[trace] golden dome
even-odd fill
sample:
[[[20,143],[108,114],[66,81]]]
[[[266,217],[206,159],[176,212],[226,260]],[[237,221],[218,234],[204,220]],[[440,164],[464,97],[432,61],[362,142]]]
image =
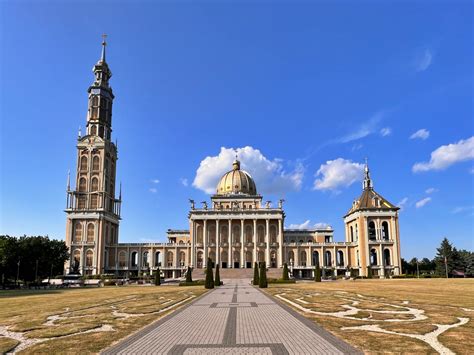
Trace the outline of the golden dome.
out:
[[[216,194],[219,195],[232,195],[236,194],[257,195],[256,185],[251,176],[246,172],[240,169],[240,161],[236,160],[233,163],[233,170],[230,171],[223,175],[218,184]]]

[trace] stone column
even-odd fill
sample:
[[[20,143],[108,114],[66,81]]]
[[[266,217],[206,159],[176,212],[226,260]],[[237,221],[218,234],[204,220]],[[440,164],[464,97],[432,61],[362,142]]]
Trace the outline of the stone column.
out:
[[[190,236],[191,240],[191,245],[190,254],[191,252],[190,259],[191,259],[190,262],[192,268],[194,268],[196,263],[195,258],[196,257],[195,252],[196,247],[195,249],[196,242],[195,244],[196,234],[196,228],[194,220],[191,220]]]
[[[265,256],[266,266],[269,267],[270,267],[270,252],[269,233],[269,219],[266,219],[265,241],[266,245],[265,252]]]
[[[204,219],[203,226],[203,241],[204,253],[203,268],[206,268],[207,264],[208,256],[208,247],[207,238],[208,240],[207,231],[207,221],[208,220]]]
[[[379,253],[380,255],[378,261],[378,265],[382,266],[381,267],[381,269],[380,276],[384,277],[385,275],[384,261],[383,256],[383,247],[382,243],[380,243],[379,248]]]
[[[230,268],[234,267],[233,266],[232,264],[233,260],[232,239],[232,221],[230,218],[228,221],[228,263],[227,267]]]
[[[257,221],[255,218],[253,221],[253,245],[254,243],[253,250],[253,260],[254,262],[258,261],[257,258],[258,257],[257,250]]]
[[[216,264],[217,266],[218,264],[221,269],[220,261],[221,263],[220,252],[220,232],[219,219],[216,219]]]
[[[244,219],[241,219],[241,258],[240,262],[241,268],[243,268],[245,267],[244,252]]]
[[[283,245],[284,239],[282,227],[282,220],[280,219],[278,219],[278,234],[279,232],[278,239],[279,246],[278,257],[278,267],[283,267]]]

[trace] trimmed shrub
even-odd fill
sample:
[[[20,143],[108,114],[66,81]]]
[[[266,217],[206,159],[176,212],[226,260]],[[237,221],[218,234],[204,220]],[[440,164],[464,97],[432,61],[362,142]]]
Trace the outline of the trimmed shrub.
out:
[[[254,265],[254,272],[253,281],[253,285],[259,285],[259,271],[257,262],[255,262]]]
[[[158,267],[155,271],[154,276],[154,284],[155,286],[159,286],[161,283],[160,270]]]
[[[214,282],[214,286],[220,286],[221,284],[220,278],[219,265],[216,265],[215,278]]]
[[[321,282],[321,270],[319,266],[320,265],[316,265],[315,270],[315,274],[314,281],[317,282]]]
[[[284,263],[283,268],[282,280],[289,280],[289,272],[287,263]]]
[[[367,269],[367,278],[370,279],[372,278],[372,270],[371,266],[368,266]]]
[[[188,281],[183,281],[179,283],[179,286],[200,286],[205,285],[205,280],[195,280],[197,281],[186,282]]]
[[[188,266],[186,276],[186,283],[188,283],[192,282],[192,268]]]
[[[212,266],[212,260],[209,258],[208,258],[206,270],[205,287],[207,289],[212,289],[214,288],[214,284]]]
[[[267,283],[270,284],[292,284],[296,283],[296,280],[292,279],[290,280],[291,279],[286,280],[282,279],[269,278],[268,280],[267,278]]]
[[[267,288],[268,286],[268,284],[266,274],[266,267],[265,262],[262,262],[260,265],[259,284],[259,288]]]

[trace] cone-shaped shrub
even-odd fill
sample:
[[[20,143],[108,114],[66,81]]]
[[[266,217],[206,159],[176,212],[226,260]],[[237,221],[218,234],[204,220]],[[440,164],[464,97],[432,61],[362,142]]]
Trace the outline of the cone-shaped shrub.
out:
[[[187,272],[186,275],[186,282],[189,283],[187,282],[191,283],[192,281],[192,268],[188,266]]]
[[[285,280],[289,280],[289,273],[287,263],[284,263],[283,270],[282,279]]]
[[[254,272],[253,281],[253,285],[259,285],[259,274],[258,265],[256,261],[254,264]]]
[[[214,284],[212,266],[212,261],[209,257],[207,263],[206,272],[205,287],[206,289],[210,289],[214,288]]]
[[[154,282],[155,286],[159,286],[161,283],[160,274],[160,270],[158,267],[155,271],[154,276]]]
[[[266,274],[266,267],[265,262],[262,262],[260,266],[259,284],[259,288],[267,288],[268,286],[268,284]]]
[[[372,270],[371,266],[368,266],[367,269],[367,278],[370,279],[371,279],[373,275],[372,274]]]
[[[216,286],[220,286],[220,278],[219,265],[216,265],[215,277],[214,284]]]
[[[314,273],[315,273],[315,277],[314,278],[315,282],[321,282],[321,270],[319,266],[320,265],[316,265]]]

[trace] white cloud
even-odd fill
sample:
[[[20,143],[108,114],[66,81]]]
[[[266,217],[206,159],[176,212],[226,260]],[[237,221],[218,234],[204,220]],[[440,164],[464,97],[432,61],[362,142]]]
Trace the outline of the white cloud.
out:
[[[359,149],[363,148],[363,144],[359,143],[355,144],[354,144],[351,149],[353,151],[359,150]]]
[[[155,188],[151,188],[148,190],[152,193],[157,193],[158,190]]]
[[[432,63],[433,59],[433,52],[429,49],[426,48],[415,56],[414,64],[415,66],[415,70],[419,72],[424,71],[428,69]]]
[[[404,210],[409,198],[405,197],[396,205],[400,208],[400,211],[403,211]]]
[[[424,206],[432,200],[431,197],[427,197],[415,203],[416,208],[420,208]]]
[[[429,137],[430,133],[428,130],[423,128],[424,129],[420,129],[414,133],[410,136],[410,139],[420,139],[425,140]]]
[[[380,135],[383,137],[391,135],[392,131],[393,130],[389,127],[385,127],[380,130]]]
[[[472,167],[469,171],[470,174],[474,174],[474,167]]]
[[[180,182],[183,186],[187,187],[189,184],[188,179],[186,178],[180,178]]]
[[[328,227],[329,225],[326,223],[321,223],[323,222],[312,224],[311,224],[310,220],[306,220],[306,221],[300,224],[290,224],[288,228],[289,229],[297,229],[301,230],[306,229],[315,229],[313,228],[319,229],[323,229]]]
[[[442,170],[447,168],[453,164],[460,162],[474,159],[474,136],[473,136],[465,140],[461,140],[457,143],[445,145],[438,148],[431,153],[431,158],[429,162],[423,162],[414,164],[412,168],[413,172],[419,172],[433,170]]]
[[[425,190],[426,195],[427,194],[431,194],[440,190],[437,189],[432,187]]]
[[[454,209],[452,211],[453,214],[457,214],[462,212],[469,211],[474,209],[474,206],[459,206],[461,207],[457,207]]]
[[[157,179],[156,179],[152,179],[151,182],[155,184],[157,184],[161,181]]]
[[[291,171],[285,171],[282,159],[276,159],[270,160],[263,155],[259,150],[249,146],[236,149],[221,147],[220,153],[216,156],[209,156],[202,160],[198,169],[192,185],[197,188],[209,194],[215,193],[217,184],[222,175],[231,169],[236,153],[241,163],[241,169],[247,171],[253,178],[257,186],[257,192],[263,194],[271,194],[282,195],[291,190],[296,191],[301,188],[304,172],[304,168],[301,163],[297,163],[295,168]]]
[[[313,189],[318,190],[332,190],[336,192],[341,188],[347,187],[357,181],[362,181],[364,165],[341,158],[327,161],[325,164],[322,164],[314,176],[322,178],[315,179]]]
[[[333,141],[333,142],[338,143],[346,143],[360,139],[365,137],[375,132],[377,128],[379,122],[383,119],[387,112],[383,110],[377,112],[373,115],[365,122],[361,125],[354,131]]]

